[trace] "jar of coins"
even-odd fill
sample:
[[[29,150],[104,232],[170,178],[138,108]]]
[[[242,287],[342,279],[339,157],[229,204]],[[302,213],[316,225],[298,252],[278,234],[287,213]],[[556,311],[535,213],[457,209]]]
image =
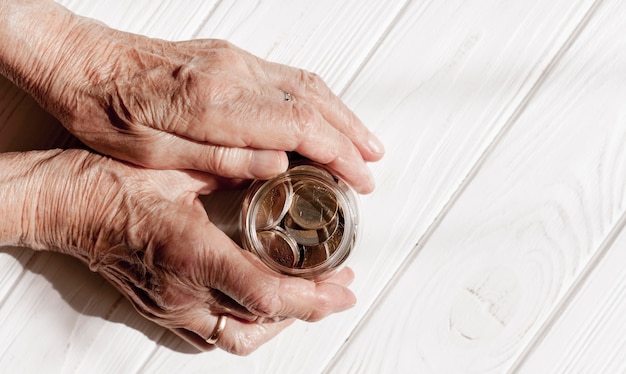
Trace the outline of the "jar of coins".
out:
[[[249,188],[244,199],[241,213],[242,241],[244,248],[258,256],[269,268],[284,274],[311,279],[321,279],[333,273],[347,258],[356,242],[358,222],[358,204],[355,193],[346,183],[329,172],[326,168],[313,162],[301,160],[292,164],[286,172],[270,180],[253,182]]]

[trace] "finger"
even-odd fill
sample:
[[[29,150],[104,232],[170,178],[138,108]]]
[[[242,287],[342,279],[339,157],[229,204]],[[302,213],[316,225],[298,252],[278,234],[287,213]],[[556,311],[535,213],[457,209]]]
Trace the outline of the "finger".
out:
[[[368,193],[374,190],[374,178],[358,150],[349,138],[330,125],[317,109],[305,102],[287,102],[254,94],[249,94],[253,96],[241,100],[248,102],[245,110],[224,108],[214,111],[206,121],[213,123],[222,123],[230,129],[229,133],[210,133],[205,134],[212,143],[241,147],[245,146],[257,149],[273,149],[296,152],[312,160],[329,166],[359,193]]]
[[[261,323],[240,321],[236,319],[228,319],[226,328],[216,344],[218,347],[228,352],[239,355],[248,355],[265,343],[273,338],[295,321],[294,319],[287,319],[277,322],[271,322]]]
[[[218,290],[214,289],[211,291],[212,297],[212,301],[208,307],[208,312],[216,314],[228,314],[245,321],[252,322],[259,320],[259,316],[249,311],[227,295]]]
[[[323,117],[317,111],[307,104],[296,102],[286,104],[292,107],[282,119],[278,119],[273,123],[282,123],[283,127],[292,129],[288,134],[292,134],[292,139],[286,139],[292,141],[294,150],[305,157],[317,162],[327,165],[332,169],[359,193],[368,193],[373,191],[375,183],[371,172],[358,151],[348,138],[329,125]]]
[[[203,159],[212,161],[210,166],[219,169],[220,175],[236,174],[230,169],[232,163],[220,163],[221,159],[240,159],[250,156],[244,152],[252,152],[250,148],[266,151],[255,153],[260,159],[248,163],[250,167],[261,165],[253,171],[266,171],[260,179],[265,179],[277,174],[279,167],[269,168],[265,164],[277,165],[272,153],[266,154],[267,150],[295,151],[310,159],[329,166],[359,193],[368,193],[374,190],[374,179],[357,147],[348,137],[330,124],[315,107],[307,103],[298,101],[286,102],[282,92],[274,88],[275,93],[269,95],[252,91],[238,91],[236,99],[226,100],[197,116],[182,128],[177,129],[205,147],[206,143],[223,145],[223,147],[205,149],[211,154]],[[202,160],[194,153],[190,153],[184,148],[172,147],[178,150],[179,157],[191,157],[195,160]],[[280,168],[285,166],[282,162],[286,156],[281,154]],[[220,123],[219,129],[206,124]],[[185,142],[194,143],[185,138]],[[195,168],[203,166],[195,164]]]
[[[253,313],[262,317],[271,319],[277,317],[291,317],[309,321],[319,320],[331,314],[345,310],[353,306],[356,301],[354,294],[342,284],[326,282],[316,283],[312,281],[295,277],[284,276],[270,270],[251,253],[242,250],[215,228],[209,228],[216,233],[209,233],[215,248],[213,252],[209,282],[211,287],[219,289]]]
[[[332,283],[340,285],[346,287],[350,285],[354,279],[354,273],[352,269],[348,267],[345,267],[338,271],[328,278],[321,281],[327,283]]]
[[[328,86],[318,75],[307,71],[276,63],[268,62],[261,60],[268,78],[278,87],[284,91],[290,93],[297,100],[301,102],[306,101],[316,107],[327,121],[352,141],[359,150],[364,160],[369,161],[378,161],[384,154],[384,146],[376,136],[370,132],[362,122]]]
[[[223,180],[210,174],[188,170],[157,170],[141,168],[143,172],[150,175],[151,179],[155,181],[154,186],[161,194],[164,197],[171,201],[181,201],[187,205],[193,202],[199,194],[208,194],[218,189],[223,188],[225,184]]]
[[[186,340],[197,348],[204,351],[213,349],[217,347],[234,354],[244,356],[251,353],[265,343],[270,340],[294,322],[293,318],[277,322],[259,323],[242,321],[227,314],[224,328],[215,344],[210,344],[205,340],[213,333],[218,321],[219,316],[215,315],[208,315],[203,318],[197,319],[195,325],[190,325],[189,328],[180,328],[171,330]]]
[[[157,139],[154,143],[150,156],[142,158],[145,164],[141,166],[182,169],[190,169],[230,178],[255,179],[268,179],[286,170],[288,166],[288,159],[285,152],[266,149],[256,149],[220,146],[205,144],[166,133],[155,135]]]

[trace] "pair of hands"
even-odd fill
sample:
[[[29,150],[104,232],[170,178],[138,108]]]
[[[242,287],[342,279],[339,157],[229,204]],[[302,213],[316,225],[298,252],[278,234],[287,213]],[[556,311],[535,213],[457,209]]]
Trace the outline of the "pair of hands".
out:
[[[41,249],[54,249],[79,257],[118,288],[144,316],[172,330],[203,350],[213,347],[204,341],[210,336],[220,314],[227,314],[227,324],[216,346],[237,354],[248,354],[297,319],[313,321],[353,306],[356,297],[347,288],[354,275],[347,267],[321,283],[275,274],[248,252],[242,250],[210,222],[198,197],[241,179],[268,178],[287,169],[286,151],[294,151],[328,166],[361,193],[372,192],[375,183],[365,163],[382,158],[384,148],[349,109],[338,99],[318,76],[305,71],[262,60],[226,42],[215,40],[169,42],[117,31],[96,22],[72,15],[55,4],[46,3],[53,11],[65,15],[63,44],[47,44],[55,63],[41,62],[31,74],[13,64],[7,74],[29,91],[75,135],[91,148],[122,161],[80,150],[35,152],[14,156],[13,164],[23,169],[26,208],[22,213],[20,243]],[[285,102],[285,91],[293,95],[294,101]]]

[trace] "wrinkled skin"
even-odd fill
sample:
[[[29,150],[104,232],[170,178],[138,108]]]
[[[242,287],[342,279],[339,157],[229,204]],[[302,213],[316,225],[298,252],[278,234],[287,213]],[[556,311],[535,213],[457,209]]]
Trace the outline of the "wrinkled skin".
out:
[[[45,75],[34,85],[47,87],[45,95],[33,90],[43,106],[57,115],[70,131],[92,148],[109,155],[151,168],[192,169],[227,177],[244,178],[267,178],[287,169],[286,151],[294,151],[332,168],[359,192],[365,193],[373,191],[374,182],[366,163],[382,157],[382,145],[317,75],[303,70],[265,61],[222,40],[196,40],[181,42],[169,42],[117,31],[89,20],[79,19],[69,26],[68,39],[80,41],[73,54],[62,54],[53,75]],[[284,92],[292,93],[294,100],[286,103]]]
[[[372,192],[375,183],[365,163],[382,158],[383,146],[316,74],[263,60],[221,40],[170,42],[113,30],[95,21],[76,16],[50,0],[0,0],[0,72],[32,95],[86,145],[114,159],[79,150],[0,155],[0,198],[6,203],[1,208],[0,245],[21,245],[43,250],[56,250],[78,257],[117,287],[144,316],[177,333],[201,349],[211,348],[204,340],[211,335],[219,314],[228,315],[226,327],[216,346],[237,354],[248,354],[297,319],[315,321],[354,305],[355,297],[346,287],[354,276],[347,268],[321,283],[274,274],[210,223],[197,196],[219,189],[222,181],[271,177],[287,168],[287,152],[294,151],[330,167],[361,193]],[[284,92],[292,93],[294,101],[285,102]]]
[[[79,258],[117,287],[145,317],[177,333],[200,349],[213,348],[203,340],[210,336],[219,314],[226,313],[228,319],[225,329],[217,343],[218,347],[237,354],[248,354],[287,326],[296,318],[308,321],[316,321],[328,315],[352,307],[356,298],[346,287],[354,276],[348,267],[321,283],[275,274],[248,252],[242,250],[208,220],[206,211],[198,198],[198,193],[206,194],[220,187],[220,181],[205,174],[177,171],[144,169],[80,150],[52,151],[4,155],[0,160],[12,157],[11,164],[18,170],[20,186],[25,191],[19,241],[11,244],[25,245],[39,249],[53,249]]]

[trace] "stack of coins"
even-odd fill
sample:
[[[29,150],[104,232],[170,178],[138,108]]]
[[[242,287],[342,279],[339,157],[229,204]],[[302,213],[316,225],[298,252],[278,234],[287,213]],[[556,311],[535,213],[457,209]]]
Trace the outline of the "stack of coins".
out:
[[[248,247],[273,268],[284,273],[307,276],[307,270],[323,267],[326,263],[334,267],[344,261],[356,239],[356,223],[354,217],[354,208],[350,206],[350,199],[346,198],[345,189],[339,186],[340,181],[321,167],[310,165],[301,165],[292,168],[284,175],[253,187],[244,206],[244,246]],[[346,232],[346,221],[353,227]]]

